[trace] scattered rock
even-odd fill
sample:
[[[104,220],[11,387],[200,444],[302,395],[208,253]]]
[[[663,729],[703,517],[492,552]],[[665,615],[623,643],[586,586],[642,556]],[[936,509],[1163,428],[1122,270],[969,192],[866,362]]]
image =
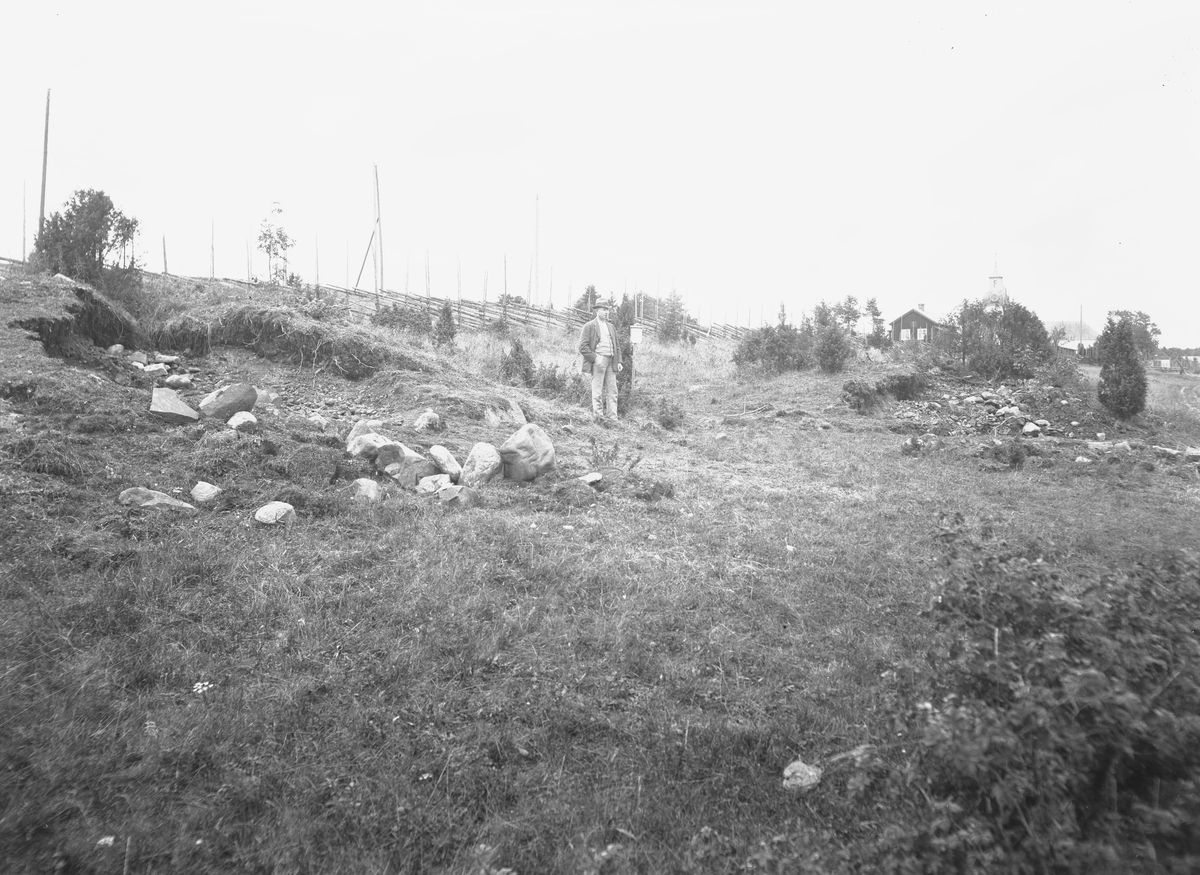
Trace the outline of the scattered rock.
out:
[[[370,461],[374,461],[379,451],[382,447],[395,444],[396,442],[384,436],[374,433],[359,434],[347,443],[347,453],[355,458],[360,458]]]
[[[920,454],[922,447],[922,442],[920,438],[914,436],[910,436],[900,445],[900,452],[904,455],[912,456]]]
[[[505,479],[520,481],[531,481],[540,475],[552,470],[555,465],[555,451],[548,434],[537,424],[527,423],[511,436],[499,449],[499,455],[502,461],[502,474]]]
[[[783,775],[783,786],[785,790],[802,793],[806,792],[817,785],[820,781],[822,776],[822,770],[818,767],[807,764],[799,759],[789,764],[785,769]]]
[[[440,417],[437,413],[428,407],[423,413],[419,415],[413,424],[413,429],[417,431],[442,431],[444,427]]]
[[[239,411],[229,419],[227,424],[235,431],[243,433],[254,433],[258,428],[258,419],[250,411]]]
[[[153,357],[154,363],[169,364],[177,364],[181,358],[177,355],[156,353]]]
[[[921,435],[920,440],[922,445],[921,448],[924,451],[939,451],[944,449],[946,445],[942,438],[935,434],[931,433]]]
[[[478,502],[478,493],[470,487],[462,485],[450,485],[439,490],[436,495],[439,500],[451,506],[465,508],[474,507]]]
[[[589,486],[593,486],[603,480],[603,476],[602,473],[598,472],[591,472],[576,478]]]
[[[319,428],[323,433],[330,433],[334,431],[334,426],[333,422],[323,415],[313,412],[306,417],[307,421],[311,422]]]
[[[1035,436],[1040,435],[1042,429],[1036,422],[1026,422],[1022,428],[1022,434],[1029,436]]]
[[[462,468],[448,449],[440,445],[430,446],[429,452],[440,472],[449,475],[453,484],[458,482],[462,472]]]
[[[267,405],[274,404],[280,396],[274,392],[259,388],[256,388],[256,405]]]
[[[163,509],[184,512],[195,512],[196,508],[192,505],[174,498],[161,492],[142,487],[132,487],[121,492],[117,499],[119,504],[146,508]]]
[[[212,393],[200,402],[200,410],[202,415],[222,421],[227,421],[235,412],[252,410],[257,400],[257,392],[253,386],[247,383],[239,383],[218,390]]]
[[[188,389],[193,388],[193,382],[190,375],[177,375],[168,376],[165,381],[165,385],[172,389]]]
[[[347,450],[355,439],[361,436],[371,434],[377,434],[380,427],[382,427],[382,421],[378,420],[359,420],[352,428],[347,438]]]
[[[254,521],[266,525],[291,524],[295,519],[294,507],[286,502],[272,501],[257,510],[254,516]]]
[[[191,490],[191,498],[198,504],[203,504],[216,498],[223,490],[219,487],[213,484],[203,481],[199,481]]]
[[[436,464],[402,444],[392,444],[381,448],[375,462],[377,470],[384,472],[402,487],[408,489],[414,489],[421,479],[440,473]]]
[[[149,412],[163,420],[174,423],[192,423],[199,420],[200,414],[180,399],[176,392],[169,388],[153,388]]]
[[[1075,458],[1075,463],[1087,464],[1092,462],[1092,460],[1085,456],[1080,455]]]
[[[140,365],[144,367],[148,362],[148,358],[145,352],[136,351],[130,354],[129,361],[134,364]]]
[[[359,501],[376,502],[381,499],[381,491],[378,483],[374,480],[370,478],[357,478],[351,485],[351,499]]]
[[[448,474],[441,473],[434,475],[426,476],[417,483],[416,491],[421,494],[432,494],[436,493],[441,489],[453,485]]]
[[[125,347],[121,343],[117,343],[110,346],[106,349],[106,354],[112,356],[118,356],[124,353]]]
[[[474,445],[463,465],[460,483],[466,486],[475,487],[485,485],[501,472],[503,464],[500,454],[492,444],[480,442]]]
[[[168,375],[170,371],[167,365],[159,363],[144,366],[144,371],[148,376],[157,377],[164,377]]]

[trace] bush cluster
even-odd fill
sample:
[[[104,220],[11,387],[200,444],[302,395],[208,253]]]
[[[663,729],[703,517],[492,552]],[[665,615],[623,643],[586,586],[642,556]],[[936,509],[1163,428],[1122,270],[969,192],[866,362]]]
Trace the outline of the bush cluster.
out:
[[[813,340],[812,331],[806,327],[798,329],[790,325],[766,326],[754,330],[743,336],[733,354],[733,361],[740,370],[755,366],[770,372],[781,372],[806,369],[814,365]]]
[[[881,832],[873,852],[882,871],[967,872],[1200,871],[1200,643],[1193,630],[1200,611],[1200,559],[1186,554],[1168,556],[1121,570],[1087,586],[1070,586],[1045,562],[1039,549],[980,548],[956,520],[942,528],[950,548],[947,577],[938,588],[929,613],[939,630],[939,640],[905,685],[921,702],[897,717],[908,756],[898,766],[875,751],[860,757],[848,785],[853,795],[903,816]]]
[[[660,397],[657,402],[655,410],[655,419],[664,429],[674,430],[683,424],[685,416],[682,406],[677,402],[665,397]]]
[[[373,325],[398,329],[422,336],[429,336],[432,331],[431,321],[427,313],[422,309],[411,308],[396,304],[392,304],[379,308],[371,315],[370,320]]]
[[[457,328],[453,312],[449,303],[443,303],[433,330],[433,342],[436,347],[448,347],[453,346],[457,333]]]
[[[529,388],[533,387],[535,378],[535,367],[531,356],[519,339],[513,338],[511,348],[503,353],[500,361],[499,372],[499,379],[507,384]]]

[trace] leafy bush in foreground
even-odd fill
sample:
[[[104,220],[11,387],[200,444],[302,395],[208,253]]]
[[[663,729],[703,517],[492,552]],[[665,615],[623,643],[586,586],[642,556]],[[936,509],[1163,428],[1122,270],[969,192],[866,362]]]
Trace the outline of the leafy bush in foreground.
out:
[[[805,327],[797,328],[787,324],[775,326],[764,326],[754,330],[743,336],[733,354],[733,361],[739,369],[755,366],[761,367],[769,372],[781,372],[806,369],[814,364],[811,331]]]
[[[950,572],[930,610],[947,643],[926,655],[931,671],[915,686],[928,694],[908,723],[912,755],[900,770],[888,769],[878,758],[864,757],[849,786],[864,799],[880,792],[885,808],[917,807],[905,823],[883,830],[877,846],[885,872],[1174,872],[1197,871],[1200,864],[1200,645],[1194,630],[1200,611],[1200,559],[1186,554],[1122,570],[1076,592],[1041,559],[1008,550],[990,554],[962,542],[961,528],[951,525],[942,532],[952,546]]]
[[[502,354],[499,370],[499,377],[501,381],[509,384],[528,388],[534,386],[535,374],[535,367],[531,356],[519,340],[513,337],[511,349]]]

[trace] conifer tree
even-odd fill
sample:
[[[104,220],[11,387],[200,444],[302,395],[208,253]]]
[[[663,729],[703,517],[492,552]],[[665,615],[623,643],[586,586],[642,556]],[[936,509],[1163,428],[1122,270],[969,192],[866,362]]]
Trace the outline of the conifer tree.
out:
[[[1116,321],[1110,316],[1099,340],[1101,355],[1101,370],[1098,387],[1099,400],[1104,407],[1120,419],[1128,419],[1144,410],[1147,394],[1147,378],[1134,338],[1132,322],[1127,317]]]

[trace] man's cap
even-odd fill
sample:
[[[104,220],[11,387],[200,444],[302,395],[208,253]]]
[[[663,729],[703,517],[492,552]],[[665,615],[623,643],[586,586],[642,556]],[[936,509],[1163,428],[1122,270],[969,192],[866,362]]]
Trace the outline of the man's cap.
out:
[[[611,300],[598,299],[594,302],[592,307],[593,311],[600,308],[609,309],[613,309],[613,304]]]

